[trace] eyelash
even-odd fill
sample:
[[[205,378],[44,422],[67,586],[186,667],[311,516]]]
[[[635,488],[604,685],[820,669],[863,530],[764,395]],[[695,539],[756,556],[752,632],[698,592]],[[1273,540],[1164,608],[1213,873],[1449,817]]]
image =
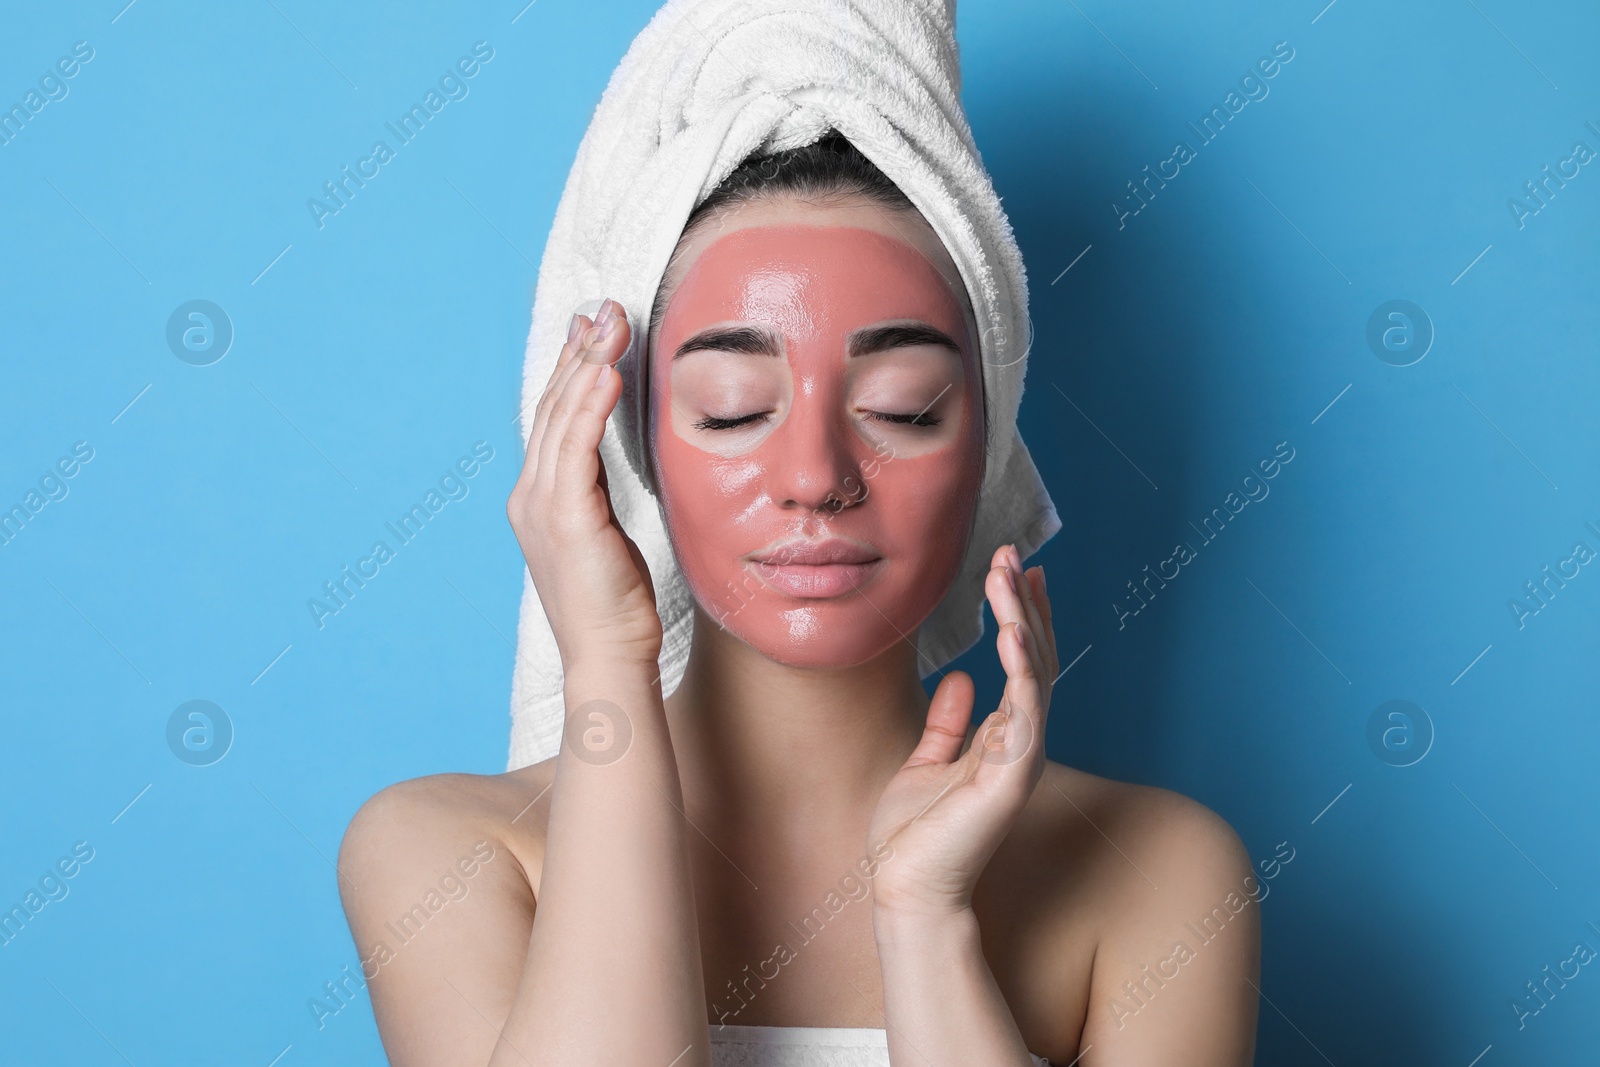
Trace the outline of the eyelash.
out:
[[[881,421],[912,426],[923,427],[937,426],[942,420],[925,412],[921,413],[897,414],[892,413],[868,412],[868,417]]]
[[[943,420],[925,413],[911,413],[907,414],[875,412],[866,412],[867,417],[879,421],[922,428],[930,428],[939,424]],[[769,412],[760,412],[732,419],[707,416],[693,423],[695,428],[705,430],[722,430],[738,428],[765,416]]]

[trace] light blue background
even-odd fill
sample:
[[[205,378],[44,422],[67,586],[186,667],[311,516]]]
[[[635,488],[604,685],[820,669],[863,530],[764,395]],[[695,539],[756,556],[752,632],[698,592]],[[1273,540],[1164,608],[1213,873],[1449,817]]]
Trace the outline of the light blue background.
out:
[[[1225,815],[1260,860],[1285,840],[1296,850],[1266,899],[1259,1064],[1534,1065],[1592,1060],[1600,1029],[1600,968],[1589,966],[1520,1030],[1510,1001],[1582,941],[1600,949],[1596,639],[1600,568],[1585,567],[1520,630],[1506,603],[1581,540],[1600,549],[1596,359],[1600,165],[1586,166],[1520,229],[1506,203],[1581,140],[1600,150],[1600,18],[1584,3],[1435,2],[1039,4],[965,3],[959,30],[970,119],[1027,257],[1037,334],[1021,424],[1066,525],[1045,551],[1064,662],[1086,650],[1057,688],[1049,751],[1087,770],[1186,792]],[[0,152],[0,504],[8,508],[81,439],[95,456],[0,554],[4,747],[0,905],[10,908],[78,840],[96,855],[0,954],[0,1036],[6,1064],[350,1064],[382,1061],[366,997],[317,1027],[306,1001],[354,960],[330,862],[355,807],[386,783],[431,772],[503,770],[521,559],[502,510],[521,458],[514,420],[535,268],[574,151],[607,78],[654,3],[410,5],[80,0],[8,10],[0,40],[0,105],[11,106],[80,39],[95,56]],[[495,452],[469,487],[320,631],[305,604],[480,440]],[[305,204],[480,39],[495,55],[444,110],[320,230]],[[1281,40],[1295,57],[1142,211],[1118,224],[1112,204]],[[1115,604],[1284,440],[1296,457],[1149,605],[1119,628]],[[192,298],[221,304],[237,332],[225,359],[203,368],[175,359],[163,336],[172,310]],[[1427,357],[1406,368],[1380,361],[1364,340],[1369,315],[1392,298],[1421,304],[1437,332]],[[237,733],[221,763],[188,767],[165,744],[167,717],[192,698],[222,705]],[[1394,698],[1425,708],[1437,736],[1422,762],[1397,769],[1368,747],[1368,716]],[[985,706],[999,691],[991,635],[958,664],[976,673]]]

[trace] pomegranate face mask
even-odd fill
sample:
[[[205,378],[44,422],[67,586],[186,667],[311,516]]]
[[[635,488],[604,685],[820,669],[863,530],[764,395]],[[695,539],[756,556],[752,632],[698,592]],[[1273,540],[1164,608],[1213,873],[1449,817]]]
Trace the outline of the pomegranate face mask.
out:
[[[834,667],[863,663],[914,632],[941,600],[960,569],[972,523],[984,462],[983,404],[975,341],[958,292],[920,250],[895,237],[863,227],[796,225],[751,225],[716,238],[690,265],[668,303],[650,361],[649,442],[669,538],[687,583],[705,613],[768,657],[791,666]]]

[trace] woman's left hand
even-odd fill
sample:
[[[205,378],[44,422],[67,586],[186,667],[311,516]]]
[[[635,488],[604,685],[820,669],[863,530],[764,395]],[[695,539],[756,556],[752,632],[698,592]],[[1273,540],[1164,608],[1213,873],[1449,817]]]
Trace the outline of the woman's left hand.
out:
[[[891,849],[874,881],[874,907],[882,911],[930,917],[961,912],[970,906],[973,889],[994,851],[1011,828],[1044,773],[1044,734],[1052,686],[1059,669],[1042,566],[1024,573],[1014,545],[997,549],[984,589],[1000,627],[996,646],[1008,677],[999,708],[984,721],[966,752],[962,752],[975,699],[971,676],[956,670],[944,676],[932,697],[922,738],[905,764],[888,783],[878,803],[868,833],[869,848],[886,841]]]

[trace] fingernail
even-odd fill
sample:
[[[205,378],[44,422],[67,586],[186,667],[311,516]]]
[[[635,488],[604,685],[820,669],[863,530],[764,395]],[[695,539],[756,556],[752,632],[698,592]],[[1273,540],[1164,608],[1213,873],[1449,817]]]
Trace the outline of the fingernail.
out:
[[[1015,571],[1008,566],[1005,570],[1007,580],[1013,593],[1020,595]]]
[[[602,306],[595,320],[595,325],[603,328],[612,322],[615,318],[615,310],[616,304],[608,298],[602,304]]]
[[[594,388],[603,388],[608,382],[612,367],[610,363],[603,363],[594,383]]]
[[[566,340],[569,344],[577,339],[580,334],[582,327],[582,316],[578,313],[574,313],[570,322]]]

